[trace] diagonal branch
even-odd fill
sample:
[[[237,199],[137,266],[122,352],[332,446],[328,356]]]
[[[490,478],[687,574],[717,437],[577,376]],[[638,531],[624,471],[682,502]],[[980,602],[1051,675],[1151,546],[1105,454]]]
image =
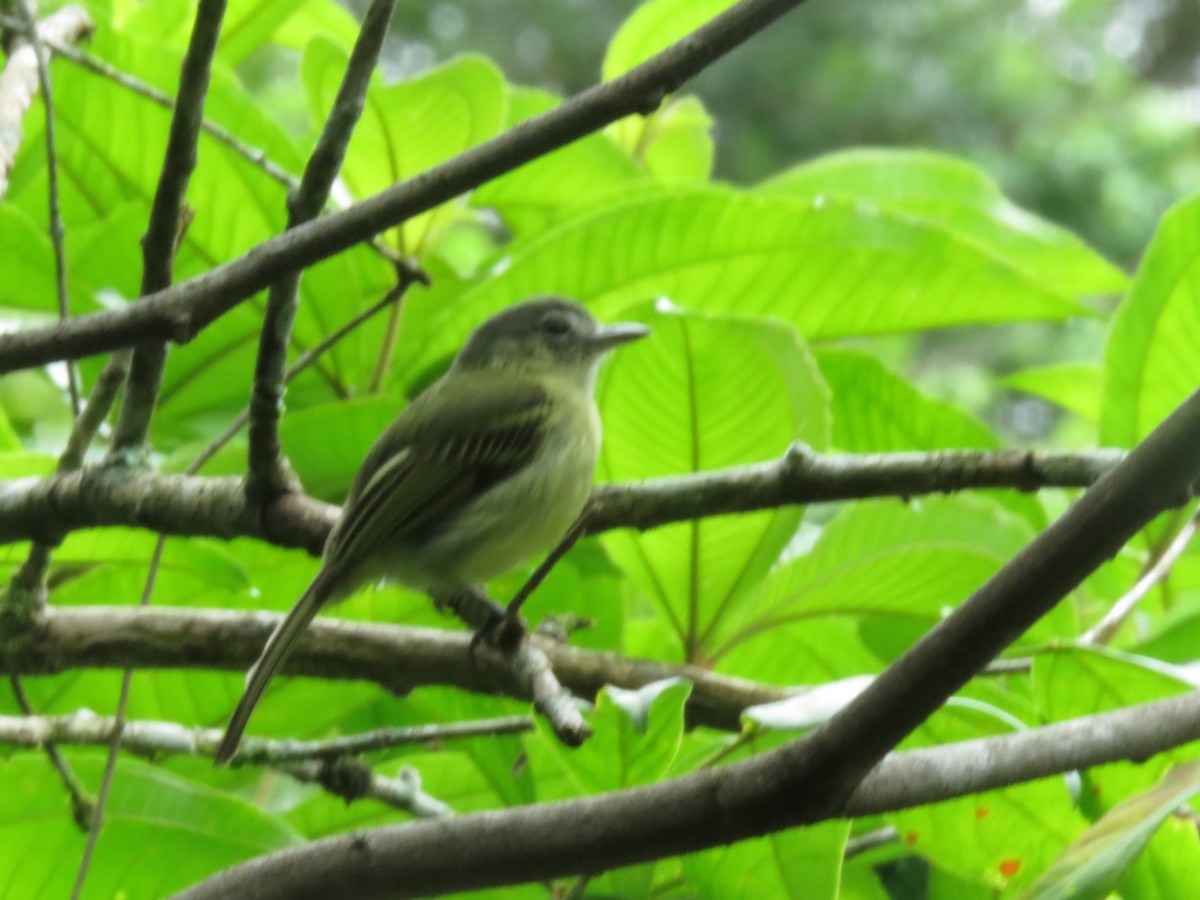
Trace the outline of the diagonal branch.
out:
[[[187,51],[182,64],[179,89],[175,104],[162,169],[153,200],[147,229],[142,239],[143,271],[140,293],[142,297],[163,290],[171,284],[187,186],[197,161],[197,147],[212,67],[226,6],[225,0],[200,0]],[[167,354],[167,341],[159,338],[141,341],[134,350],[128,380],[113,438],[112,455],[140,457],[157,399]]]
[[[270,287],[260,336],[250,403],[247,494],[251,499],[268,500],[283,492],[299,488],[298,481],[283,458],[278,429],[282,409],[287,353],[298,304],[300,269],[283,273]],[[342,166],[349,141],[364,108],[365,98],[396,0],[373,0],[365,15],[335,100],[296,191],[288,198],[288,230],[316,218],[326,204],[335,179]]]
[[[460,816],[434,823],[423,822],[359,831],[261,857],[217,874],[176,895],[176,900],[211,900],[232,896],[254,896],[262,900],[306,900],[334,895],[370,899],[429,896],[608,869],[614,858],[629,860],[663,856],[727,842],[734,823],[713,820],[710,810],[734,802],[740,766],[732,765],[658,784],[569,801]],[[776,798],[775,805],[791,808],[790,823],[809,823],[830,818],[872,815],[1003,787],[1103,763],[1143,759],[1200,737],[1200,694],[1195,693],[999,737],[897,753],[880,762],[841,806],[814,814],[802,790]],[[624,822],[630,825],[624,837],[617,831]],[[678,820],[685,828],[666,830]]]
[[[458,196],[483,183],[629,115],[651,112],[668,94],[804,0],[742,0],[722,14],[621,77],[589,89],[556,108],[351,207],[283,233],[234,260],[193,279],[147,297],[125,309],[93,313],[65,323],[0,335],[0,373],[61,359],[76,358],[147,340],[187,342],[209,323],[289,271],[309,266]]]

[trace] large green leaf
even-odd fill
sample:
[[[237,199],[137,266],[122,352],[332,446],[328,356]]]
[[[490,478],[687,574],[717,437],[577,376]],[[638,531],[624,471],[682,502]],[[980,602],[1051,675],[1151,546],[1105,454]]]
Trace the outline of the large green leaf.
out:
[[[966,411],[950,403],[922,393],[914,385],[886,367],[876,357],[861,351],[839,348],[820,348],[816,355],[822,374],[829,385],[833,399],[833,445],[846,452],[867,453],[914,450],[981,449],[998,449],[1002,443],[984,423]],[[1036,497],[1005,490],[984,492],[987,496],[1024,517],[1035,527],[1045,526],[1045,515]]]
[[[669,771],[680,749],[684,723],[684,705],[691,691],[691,684],[681,678],[647,684],[636,690],[625,690],[610,686],[601,690],[590,720],[595,734],[579,749],[566,748],[550,733],[545,734],[546,744],[579,793],[595,793],[649,783],[660,779]]]
[[[992,431],[974,416],[947,402],[921,394],[916,387],[885,367],[876,357],[861,351],[838,348],[822,348],[816,351],[816,359],[833,397],[833,445],[841,451],[860,453],[909,450],[931,450],[957,448],[995,449],[1001,444]]]
[[[586,207],[644,187],[648,181],[633,160],[606,133],[594,133],[488,182],[472,192],[471,202],[476,205],[494,208],[511,230],[518,236],[532,235]],[[508,124],[513,125],[553,108],[559,101],[551,95],[529,89],[515,88],[511,91]]]
[[[388,86],[374,83],[368,92],[366,108],[350,142],[341,179],[355,198],[362,199],[378,192],[396,182],[416,174],[496,134],[504,121],[508,91],[502,75],[493,63],[480,56],[464,56],[419,77]],[[303,62],[303,77],[315,119],[323,120],[332,104],[348,59],[346,53],[331,42],[318,39],[310,43]],[[432,248],[444,227],[454,216],[455,203],[411,219],[396,230],[397,247],[404,253],[420,256]]]
[[[601,480],[616,481],[693,472],[749,463],[778,456],[795,439],[820,448],[828,442],[827,393],[812,361],[793,331],[759,322],[670,311],[646,311],[640,317],[653,328],[653,337],[618,352],[603,376],[597,393],[607,431],[597,474]],[[717,627],[778,556],[793,534],[802,512],[791,508],[749,515],[711,518],[668,526],[637,536],[624,531],[610,532],[602,538],[612,557],[667,617],[688,658],[702,657],[709,631]]]
[[[1114,316],[1105,350],[1100,440],[1105,445],[1129,447],[1141,439],[1200,384],[1200,354],[1195,353],[1200,341],[1200,307],[1195,300],[1196,286],[1200,277],[1200,196],[1174,206],[1163,218],[1143,258],[1130,291]]]
[[[713,900],[734,897],[771,898],[775,897],[802,898],[806,900],[835,900],[840,896],[839,885],[844,849],[849,830],[849,821],[832,821],[813,826],[782,831],[768,837],[741,842],[682,857],[683,871],[687,878],[688,896]]]
[[[1125,275],[1070,232],[1024,210],[1008,200],[990,177],[961,158],[922,150],[892,149],[856,149],[826,155],[774,176],[758,188],[764,191],[779,191],[802,199],[847,195],[943,229],[1028,273],[1035,280],[1071,296],[1115,292],[1125,287]]]
[[[933,497],[911,502],[877,501],[854,505],[832,520],[809,551],[777,568],[749,599],[740,621],[726,621],[720,635],[723,648],[766,633],[784,623],[833,615],[896,616],[932,623],[951,607],[959,603],[1027,543],[1032,534],[1027,525],[989,503],[969,498]]]
[[[1073,803],[1066,781],[1058,776],[911,809],[888,816],[909,849],[925,857],[938,868],[998,890],[1012,890],[1030,883],[1084,828],[1085,823]],[[986,704],[958,700],[938,711],[901,746],[907,747],[935,745],[1005,735],[1022,726],[1008,715]]]
[[[297,844],[300,838],[289,826],[232,796],[142,763],[122,758],[118,765],[102,830],[88,871],[86,896],[149,900],[164,896],[244,859]],[[0,880],[6,896],[28,900],[69,896],[86,837],[71,820],[62,784],[42,753],[21,753],[0,762],[0,776],[6,788],[0,795]],[[103,766],[103,752],[70,753],[70,764],[91,791],[98,786]]]
[[[1159,785],[1119,804],[1077,839],[1023,896],[1024,900],[1102,900],[1115,888],[1155,832],[1166,818],[1200,789],[1200,762],[1194,762],[1171,772]]]
[[[954,325],[1061,319],[1083,311],[1073,300],[941,228],[842,198],[806,202],[775,194],[746,194],[724,187],[648,191],[592,210],[526,242],[518,242],[489,278],[464,291],[457,287],[432,291],[428,301],[438,310],[427,329],[406,335],[416,371],[459,346],[473,325],[507,305],[538,294],[557,293],[585,302],[604,317],[635,301],[663,295],[687,309],[771,316],[793,323],[808,339],[910,331]]]
[[[602,67],[602,78],[610,80],[624,73],[688,34],[732,5],[735,0],[652,0],[640,5],[626,20],[611,39]]]
[[[1078,415],[1090,422],[1098,422],[1100,417],[1102,371],[1099,365],[1086,362],[1066,362],[1024,369],[1013,373],[1002,379],[1001,383],[1007,387],[1039,397]]]

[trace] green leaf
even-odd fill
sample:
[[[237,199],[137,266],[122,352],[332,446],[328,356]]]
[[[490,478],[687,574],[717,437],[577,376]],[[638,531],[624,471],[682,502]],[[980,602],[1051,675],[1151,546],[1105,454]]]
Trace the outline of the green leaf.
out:
[[[1038,653],[1034,658],[1032,675],[1035,700],[1044,722],[1052,722],[1081,717],[1172,696],[1194,688],[1194,681],[1185,670],[1160,661],[1106,648],[1084,647],[1062,647]]]
[[[601,132],[590,135],[528,163],[477,188],[470,197],[473,205],[493,208],[517,236],[533,235],[587,207],[643,188],[649,181],[633,160],[606,134]],[[511,90],[508,123],[510,127],[557,106],[560,101],[552,95],[526,88],[515,88]]]
[[[922,394],[915,386],[887,368],[876,357],[861,351],[838,348],[819,348],[814,355],[833,397],[833,445],[842,451],[855,453],[962,448],[999,448],[1000,442],[988,427],[969,413],[947,402]]]
[[[1029,883],[1085,828],[1063,778],[1050,778],[933,804],[889,815],[907,849],[923,856],[940,869],[995,889],[1013,889]],[[1021,727],[1012,717],[989,705],[959,699],[936,713],[901,746],[905,747],[928,746],[1003,735]]]
[[[1043,722],[1061,721],[1095,714],[1178,695],[1196,688],[1195,680],[1186,669],[1148,658],[1107,648],[1061,647],[1038,653],[1034,658],[1032,674],[1033,700]],[[1096,810],[1110,809],[1121,800],[1147,788],[1160,777],[1171,763],[1193,758],[1197,753],[1193,744],[1158,755],[1138,765],[1114,764],[1089,770],[1087,800]]]
[[[637,144],[629,149],[637,154],[648,172],[661,184],[705,183],[711,176],[715,151],[712,133],[713,121],[700,99],[688,96],[674,100],[646,120],[637,138]]]
[[[689,896],[719,900],[731,897],[787,897],[817,900],[838,898],[842,859],[850,823],[843,821],[833,821],[818,825],[779,832],[769,837],[745,841],[682,857],[683,869],[688,881]]]
[[[227,794],[124,757],[118,763],[102,829],[88,873],[87,896],[143,898],[162,897],[243,860],[299,843],[299,836],[282,822]],[[0,879],[8,896],[31,900],[69,896],[86,837],[72,821],[61,782],[42,753],[20,753],[0,762],[0,778],[7,787],[0,795],[0,843],[7,851],[0,855]],[[98,787],[104,762],[103,751],[68,754],[71,766],[91,791]],[[147,864],[147,849],[152,847],[155,858],[170,859],[170,865]]]
[[[1194,300],[1194,285],[1200,263],[1200,196],[1177,205],[1165,214],[1144,255],[1129,292],[1114,315],[1105,349],[1103,399],[1100,422],[1100,440],[1103,445],[1129,447],[1141,439],[1200,384],[1200,356],[1194,351],[1200,340],[1200,308]]]
[[[498,133],[506,115],[507,87],[499,68],[481,56],[462,56],[421,76],[388,86],[374,83],[369,90],[363,115],[350,141],[341,177],[351,194],[358,199],[368,197],[401,180],[417,174]],[[331,42],[317,38],[308,47],[301,70],[315,120],[323,120],[330,109],[346,65],[347,54]],[[394,232],[398,250],[419,257],[429,252],[446,226],[457,215],[455,202],[408,220]]]
[[[310,494],[326,500],[339,500],[346,495],[357,471],[371,446],[404,406],[403,401],[391,396],[382,395],[349,401],[311,407],[287,416],[281,422],[280,435],[284,451]]]
[[[1117,888],[1123,900],[1161,900],[1174,887],[1200,883],[1200,838],[1190,817],[1177,817],[1168,815],[1135,861],[1124,879],[1118,883]]]
[[[611,39],[602,67],[603,80],[611,80],[639,64],[688,34],[732,5],[735,0],[651,0],[640,5],[625,21]]]
[[[633,692],[610,686],[603,688],[597,698],[595,711],[590,718],[595,734],[579,749],[566,749],[552,735],[546,734],[545,739],[579,792],[594,793],[653,782],[665,776],[677,756],[683,736],[684,706],[691,691],[691,683],[683,679],[671,679],[647,685]]]
[[[457,286],[428,292],[420,300],[436,310],[427,327],[402,335],[412,374],[459,347],[472,327],[497,310],[530,296],[553,293],[583,301],[604,318],[634,302],[662,295],[687,309],[776,317],[794,324],[810,341],[852,335],[911,331],[955,325],[1062,319],[1085,311],[1076,302],[939,228],[843,198],[806,202],[774,194],[748,194],[725,188],[708,187],[644,192],[592,210],[528,241],[514,243],[504,262],[487,279],[463,291]]]
[[[994,450],[1002,444],[990,428],[970,413],[948,402],[922,393],[911,383],[889,369],[875,357],[861,351],[839,348],[819,348],[815,356],[833,397],[833,445],[844,452],[862,453],[973,448]],[[1023,517],[1034,527],[1044,527],[1047,518],[1037,497],[1006,490],[980,492]]]
[[[785,193],[794,197],[811,199],[834,196],[854,197],[943,229],[1011,264],[1041,284],[1052,285],[1069,297],[1122,291],[1127,281],[1124,274],[1070,232],[1024,210],[1005,198],[998,185],[985,173],[960,158],[922,150],[894,149],[855,149],[826,155],[788,170],[761,184],[759,190]]]
[[[1000,383],[1009,388],[1038,397],[1076,414],[1090,422],[1098,422],[1100,418],[1102,370],[1098,364],[1083,362],[1068,362],[1025,369],[1011,374],[1001,379]]]
[[[783,623],[832,615],[899,616],[931,622],[962,601],[1029,541],[1030,527],[991,504],[967,497],[928,497],[906,504],[895,501],[866,502],[846,509],[824,528],[812,549],[777,568],[747,601],[747,614],[737,631],[723,631],[722,638],[730,645],[764,634]]]
[[[1022,897],[1028,900],[1102,900],[1115,888],[1166,817],[1200,790],[1200,762],[1193,762],[1185,766],[1176,768],[1156,787],[1119,804],[1068,847],[1053,865]]]
[[[602,376],[597,394],[606,430],[598,471],[599,480],[618,481],[702,471],[774,458],[797,438],[820,448],[827,442],[827,393],[803,345],[791,330],[754,321],[645,309],[639,317],[653,328],[653,337],[618,352]],[[713,518],[672,525],[637,536],[625,531],[608,532],[602,539],[613,559],[668,618],[686,657],[696,659],[708,644],[708,637],[775,560],[794,532],[802,511],[792,508],[768,512]]]

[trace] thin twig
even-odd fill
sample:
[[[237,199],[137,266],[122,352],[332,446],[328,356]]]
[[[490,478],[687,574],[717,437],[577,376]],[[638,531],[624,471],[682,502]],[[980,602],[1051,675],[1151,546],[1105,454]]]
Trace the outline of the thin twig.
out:
[[[1200,527],[1200,508],[1185,523],[1172,541],[1161,553],[1146,572],[1140,577],[1129,591],[1115,602],[1102,619],[1079,638],[1078,643],[1082,645],[1106,645],[1113,639],[1123,623],[1141,600],[1159,583],[1166,578],[1174,564],[1186,549]]]
[[[374,799],[421,818],[437,818],[451,814],[452,810],[447,804],[423,791],[419,773],[411,766],[402,766],[396,778],[388,778],[377,773],[362,759],[342,757],[328,760],[312,760],[284,763],[278,767],[298,780],[318,784],[327,791],[343,798],[347,803],[366,798]]]
[[[506,617],[514,619],[519,616],[522,605],[545,579],[556,565],[587,531],[589,512],[585,507],[584,512],[579,516],[559,542],[533,572],[510,601],[505,612]]]
[[[56,53],[74,64],[103,77],[169,110],[174,109],[174,101],[169,95],[150,84],[113,66],[107,62],[69,45],[53,40],[47,40],[46,44]],[[288,189],[294,189],[299,182],[298,178],[272,161],[264,150],[248,145],[219,124],[206,118],[201,120],[201,129]]]
[[[287,354],[298,304],[300,269],[284,273],[270,287],[260,335],[250,403],[247,496],[261,503],[285,491],[298,489],[298,481],[283,457],[279,434]],[[342,165],[350,139],[364,107],[366,95],[396,0],[373,0],[366,13],[332,107],[296,191],[288,198],[288,230],[316,218],[327,202],[332,186]]]
[[[126,667],[123,672],[114,724],[109,743],[105,766],[97,796],[83,853],[81,857],[71,897],[75,900],[79,898],[90,867],[90,863],[102,824],[114,776],[127,711],[133,673],[133,667]],[[139,607],[144,608],[148,607],[153,591],[165,544],[165,537],[159,536],[151,557]]]
[[[320,761],[394,749],[402,746],[525,733],[534,725],[528,716],[507,716],[496,718],[379,729],[328,740],[310,741],[245,737],[231,766],[270,766],[308,761]],[[21,694],[17,698],[26,715],[19,717],[0,715],[0,743],[23,747],[43,747],[50,744],[109,745],[117,732],[118,718],[98,716],[88,711],[60,716],[36,715]],[[150,758],[174,754],[211,756],[219,744],[224,731],[212,728],[189,728],[174,722],[133,720],[122,723],[118,738],[122,749],[135,755]]]
[[[145,297],[171,285],[187,187],[197,162],[197,147],[211,72],[226,7],[226,0],[199,0],[191,36],[181,69],[179,86],[162,167],[152,203],[147,229],[142,239],[143,267],[140,296]],[[151,339],[139,343],[134,349],[129,375],[114,433],[111,457],[126,462],[140,461],[161,384],[168,346],[164,339]]]
[[[877,848],[891,844],[898,840],[899,834],[895,826],[888,825],[859,835],[850,837],[846,842],[843,853],[843,859],[847,860]]]
[[[400,280],[383,298],[345,323],[298,357],[284,374],[284,384],[288,383],[313,364],[327,351],[382,310],[401,301],[408,288],[414,280],[405,269],[397,269]],[[249,407],[245,407],[230,423],[192,462],[186,470],[186,474],[195,474],[247,424],[250,414]]]
[[[25,35],[33,49],[37,62],[37,71],[45,113],[44,135],[46,148],[48,183],[47,188],[48,200],[49,230],[54,252],[56,293],[60,321],[71,317],[64,242],[64,230],[59,201],[59,179],[53,92],[49,69],[49,58],[40,36],[29,0],[15,0],[13,5],[26,26]],[[79,417],[81,399],[78,372],[74,361],[67,360],[66,365],[67,384],[73,417]]]
[[[71,799],[73,819],[80,830],[86,833],[90,827],[95,807],[95,802],[62,755],[55,741],[48,739],[38,743],[59,775]],[[25,717],[37,717],[18,675],[10,675],[10,684],[15,700]]]

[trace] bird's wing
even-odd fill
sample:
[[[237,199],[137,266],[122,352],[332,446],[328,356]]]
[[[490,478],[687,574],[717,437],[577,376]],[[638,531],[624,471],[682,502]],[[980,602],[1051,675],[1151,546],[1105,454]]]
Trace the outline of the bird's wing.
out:
[[[505,381],[499,389],[492,378],[459,378],[438,387],[439,396],[422,397],[383,434],[367,458],[325,552],[326,565],[346,570],[372,555],[377,548],[409,536],[418,537],[436,523],[444,521],[475,495],[520,470],[540,453],[551,409],[545,389],[535,383]]]

